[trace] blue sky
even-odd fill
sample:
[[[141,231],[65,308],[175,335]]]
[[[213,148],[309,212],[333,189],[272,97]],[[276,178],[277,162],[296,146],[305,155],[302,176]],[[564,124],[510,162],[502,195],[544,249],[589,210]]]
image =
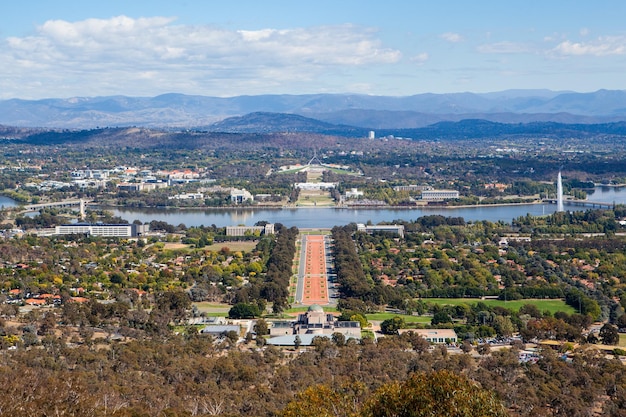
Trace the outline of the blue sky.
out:
[[[0,16],[0,99],[120,95],[149,96],[172,92],[216,96],[271,94],[344,93],[403,96],[422,93],[488,92],[512,89],[540,89],[584,91],[603,89],[626,89],[626,2],[595,0],[494,1],[342,0],[276,1],[198,0],[105,0],[25,0],[1,2]]]

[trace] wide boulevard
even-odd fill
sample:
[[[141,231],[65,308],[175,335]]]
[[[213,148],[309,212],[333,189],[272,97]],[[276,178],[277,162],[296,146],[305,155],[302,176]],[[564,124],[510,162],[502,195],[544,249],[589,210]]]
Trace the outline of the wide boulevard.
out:
[[[315,304],[324,305],[328,305],[332,294],[329,290],[330,285],[328,272],[330,271],[332,263],[329,253],[330,235],[323,235],[303,234],[301,237],[301,249],[295,300],[296,304],[310,305]]]

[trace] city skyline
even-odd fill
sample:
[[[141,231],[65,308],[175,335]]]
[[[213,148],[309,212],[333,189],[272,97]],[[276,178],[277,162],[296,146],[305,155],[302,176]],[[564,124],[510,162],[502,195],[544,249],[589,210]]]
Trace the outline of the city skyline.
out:
[[[119,95],[152,96],[172,92],[213,96],[272,94],[342,93],[402,96],[424,93],[487,92],[515,89],[543,89],[585,92],[601,89],[626,89],[622,74],[626,52],[626,35],[621,20],[626,4],[618,1],[602,1],[593,3],[549,2],[481,2],[477,5],[454,0],[438,4],[430,2],[333,2],[324,0],[313,3],[237,1],[233,2],[171,1],[95,2],[26,0],[2,5],[4,20],[0,24],[0,57],[5,65],[0,70],[0,99]]]

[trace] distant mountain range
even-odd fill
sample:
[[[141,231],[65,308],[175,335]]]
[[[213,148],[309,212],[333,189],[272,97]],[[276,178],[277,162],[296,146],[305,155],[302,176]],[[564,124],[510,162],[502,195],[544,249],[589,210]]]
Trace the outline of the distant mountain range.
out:
[[[224,98],[175,94],[166,94],[151,98],[118,96],[60,99],[27,100],[13,99],[0,101],[0,123],[7,126],[88,129],[99,127],[123,127],[130,126],[179,129],[183,128],[207,130],[271,132],[283,131],[308,131],[315,126],[314,131],[328,133],[335,131],[351,131],[353,135],[369,130],[415,129],[442,122],[454,122],[469,119],[479,119],[500,123],[517,123],[550,122],[569,124],[598,124],[626,121],[626,91],[602,90],[590,93],[560,92],[545,90],[510,90],[494,93],[421,94],[403,97],[375,96],[351,94],[267,95]],[[282,116],[270,116],[277,113]]]

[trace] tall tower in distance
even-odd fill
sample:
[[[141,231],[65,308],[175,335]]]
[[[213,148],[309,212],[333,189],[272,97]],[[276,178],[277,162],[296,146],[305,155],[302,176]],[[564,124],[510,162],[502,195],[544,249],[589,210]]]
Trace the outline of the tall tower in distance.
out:
[[[562,178],[560,170],[557,177],[557,212],[564,212],[563,195]]]

